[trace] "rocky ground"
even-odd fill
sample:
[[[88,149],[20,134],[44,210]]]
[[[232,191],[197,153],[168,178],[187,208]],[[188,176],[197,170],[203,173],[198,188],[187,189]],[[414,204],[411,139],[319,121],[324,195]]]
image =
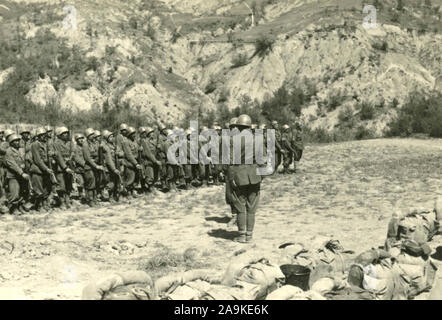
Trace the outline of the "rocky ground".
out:
[[[236,232],[226,230],[228,209],[224,201],[224,187],[220,186],[138,199],[130,203],[91,209],[46,214],[15,216],[0,216],[0,298],[8,299],[80,299],[83,286],[90,281],[114,272],[136,269],[145,270],[155,278],[168,273],[194,268],[212,268],[221,272],[225,269],[234,253],[242,249],[256,249],[274,261],[279,260],[278,246],[284,242],[295,241],[309,244],[321,238],[336,238],[346,248],[360,252],[383,244],[389,219],[394,210],[415,207],[432,208],[434,199],[442,194],[442,140],[384,139],[324,145],[307,146],[297,175],[279,175],[264,179],[255,232],[255,243],[248,245],[231,242]],[[431,245],[435,248],[442,240],[437,236]]]

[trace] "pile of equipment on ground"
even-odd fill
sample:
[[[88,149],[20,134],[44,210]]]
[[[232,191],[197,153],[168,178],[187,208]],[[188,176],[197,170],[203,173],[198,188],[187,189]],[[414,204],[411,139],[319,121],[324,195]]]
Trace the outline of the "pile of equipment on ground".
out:
[[[322,239],[316,243],[312,242],[308,248],[302,244],[294,242],[281,244],[279,264],[275,264],[264,257],[248,252],[235,256],[224,273],[219,274],[216,270],[192,270],[179,274],[168,275],[153,281],[149,275],[143,271],[135,271],[118,274],[90,283],[83,290],[83,299],[108,299],[155,300],[159,299],[180,300],[345,300],[351,299],[384,300],[412,299],[423,292],[429,292],[428,299],[442,299],[442,277],[430,255],[432,251],[429,244],[433,237],[440,232],[439,224],[442,217],[442,197],[436,203],[434,210],[423,210],[415,209],[399,214],[395,213],[389,223],[386,241],[383,247],[366,251],[358,255],[342,247],[338,240]]]

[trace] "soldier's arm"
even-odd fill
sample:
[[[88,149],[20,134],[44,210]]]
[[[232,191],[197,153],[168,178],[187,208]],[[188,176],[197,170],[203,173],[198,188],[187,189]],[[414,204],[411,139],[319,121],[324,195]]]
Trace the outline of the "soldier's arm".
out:
[[[54,143],[54,157],[57,163],[62,169],[64,172],[67,168],[67,166],[65,161],[62,155],[61,147],[58,143]]]
[[[134,156],[133,156],[132,152],[128,143],[123,143],[122,145],[125,156],[129,162],[133,164],[134,166],[138,165],[138,163]]]
[[[83,167],[85,166],[85,162],[82,153],[82,149],[79,148],[81,147],[76,146],[74,153],[74,154],[73,158],[75,162],[78,166]]]
[[[13,171],[17,174],[21,176],[22,176],[24,172],[23,171],[19,165],[17,164],[15,159],[11,151],[8,150],[6,153],[5,160],[5,166],[9,169]]]
[[[86,161],[84,162],[88,164],[92,167],[96,169],[98,168],[98,166],[92,158],[90,154],[89,148],[88,147],[86,143],[84,143],[82,148],[84,160]]]
[[[114,173],[116,173],[117,170],[114,161],[114,159],[112,159],[111,153],[107,146],[103,146],[103,150],[104,158],[105,163],[110,170],[111,171]]]
[[[31,146],[31,151],[34,164],[42,171],[48,173],[52,172],[51,171],[44,162],[41,158],[39,150],[39,146],[35,143]]]
[[[155,163],[158,162],[154,155],[148,146],[146,141],[142,141],[143,154],[146,158]]]

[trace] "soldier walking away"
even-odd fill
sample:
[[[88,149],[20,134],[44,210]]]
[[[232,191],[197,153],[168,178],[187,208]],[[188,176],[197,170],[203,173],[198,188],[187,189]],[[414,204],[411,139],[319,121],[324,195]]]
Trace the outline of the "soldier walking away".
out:
[[[31,144],[32,164],[30,169],[32,185],[32,188],[34,192],[34,208],[38,211],[43,208],[46,212],[50,210],[49,201],[49,193],[52,189],[52,185],[57,183],[53,171],[50,167],[50,161],[47,144],[48,136],[45,128],[38,128],[36,131],[36,140]]]
[[[8,193],[7,197],[9,210],[10,214],[13,214],[17,211],[20,215],[30,210],[29,207],[24,206],[25,200],[25,191],[28,186],[29,180],[30,178],[28,174],[24,172],[25,168],[25,161],[24,156],[20,151],[20,136],[13,134],[8,137],[8,141],[10,146],[7,150],[5,158],[6,176],[6,180]]]
[[[70,197],[73,187],[73,183],[74,173],[71,167],[72,165],[71,161],[72,153],[72,142],[70,138],[70,130],[66,127],[59,127],[55,129],[56,138],[53,145],[54,149],[54,155],[55,165],[54,169],[58,184],[57,188],[58,204],[61,209],[69,209],[72,205]]]
[[[83,155],[85,163],[84,172],[84,187],[86,195],[86,204],[92,207],[96,206],[97,204],[96,179],[95,178],[98,171],[103,171],[104,168],[98,164],[98,149],[94,141],[95,130],[89,127],[85,132],[85,136],[87,140],[82,146]]]
[[[242,243],[247,243],[252,241],[255,222],[255,217],[260,195],[260,187],[262,179],[256,172],[257,166],[255,162],[251,164],[245,164],[246,154],[246,145],[245,147],[246,140],[242,138],[241,145],[241,164],[233,164],[228,167],[228,178],[231,188],[231,197],[232,215],[235,211],[237,215],[237,223],[239,234],[240,235],[233,240]],[[251,119],[248,115],[244,114],[239,116],[237,121],[236,126],[240,132],[250,129],[251,125]]]

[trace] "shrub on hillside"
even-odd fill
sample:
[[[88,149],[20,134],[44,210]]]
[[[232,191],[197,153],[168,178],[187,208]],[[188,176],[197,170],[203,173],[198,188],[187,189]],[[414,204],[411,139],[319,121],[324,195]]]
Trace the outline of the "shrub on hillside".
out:
[[[329,112],[333,111],[344,102],[346,98],[342,93],[341,91],[339,91],[331,93],[327,99],[326,104],[325,106],[327,111]]]
[[[273,45],[275,41],[269,37],[267,36],[262,36],[256,40],[255,45],[255,52],[253,56],[257,55],[261,57],[263,57],[273,50]]]
[[[360,109],[360,119],[363,120],[371,120],[373,119],[375,114],[375,110],[374,106],[367,102],[365,102],[361,104]]]

